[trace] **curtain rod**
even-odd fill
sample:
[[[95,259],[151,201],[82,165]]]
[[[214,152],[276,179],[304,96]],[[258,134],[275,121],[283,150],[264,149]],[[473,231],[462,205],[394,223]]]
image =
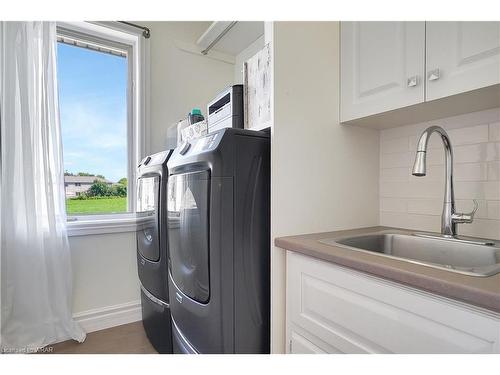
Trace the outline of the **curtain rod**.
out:
[[[143,31],[142,35],[147,39],[150,38],[151,33],[149,28],[138,25],[130,22],[124,21],[119,21],[117,22],[121,23],[137,28],[142,29]]]

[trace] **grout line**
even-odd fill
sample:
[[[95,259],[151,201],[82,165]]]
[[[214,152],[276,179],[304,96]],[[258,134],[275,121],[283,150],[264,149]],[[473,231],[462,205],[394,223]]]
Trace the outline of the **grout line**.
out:
[[[439,217],[442,215],[440,214],[434,214],[414,213],[410,212],[392,211],[380,211],[380,213],[387,213],[400,215],[411,216],[424,216],[435,217]],[[500,222],[500,219],[488,218],[476,218],[475,217],[474,222],[481,221],[485,221]]]
[[[500,140],[487,140],[487,141],[468,143],[464,143],[456,145],[452,144],[454,149],[462,147],[469,146],[485,144],[500,144]],[[391,152],[383,152],[383,150],[381,146],[380,153],[382,155],[389,155],[400,154],[411,153],[416,152],[416,148],[414,149],[410,149],[410,147],[407,151]],[[429,147],[428,151],[429,150],[440,150],[443,148],[439,147]],[[382,144],[379,145],[382,146]],[[395,138],[398,139],[400,138]]]
[[[442,204],[442,197],[436,198],[411,197],[401,197],[383,196],[379,196],[380,199],[384,199],[405,200],[409,200],[416,201],[414,200],[427,201],[434,201],[439,200]],[[470,201],[473,199],[475,199],[480,202],[499,202],[500,204],[500,200],[490,200],[482,198],[476,199],[478,198],[457,198],[454,202],[459,202]]]
[[[499,159],[483,161],[463,162],[454,162],[454,166],[460,165],[475,164],[483,164],[496,163],[500,162],[500,157]],[[380,167],[379,169],[380,171],[384,170],[397,169],[408,169],[412,167],[412,165],[405,165],[407,166],[393,167]],[[430,167],[437,167],[444,166],[444,163],[440,164],[430,163],[426,164]],[[486,181],[484,180],[478,180],[481,181]]]
[[[428,101],[427,100],[427,71],[426,69],[428,65],[427,56],[427,21],[425,21],[424,24],[424,50],[423,73],[422,82],[424,90],[424,102]]]

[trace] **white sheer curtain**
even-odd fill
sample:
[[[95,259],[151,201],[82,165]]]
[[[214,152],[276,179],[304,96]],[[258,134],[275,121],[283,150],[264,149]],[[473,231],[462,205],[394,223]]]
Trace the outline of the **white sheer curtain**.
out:
[[[30,350],[71,338],[80,341],[85,340],[85,334],[72,318],[72,278],[70,253],[65,226],[66,221],[64,192],[61,133],[59,119],[56,66],[56,27],[54,22],[0,22],[0,87],[1,163],[1,341],[3,352]]]

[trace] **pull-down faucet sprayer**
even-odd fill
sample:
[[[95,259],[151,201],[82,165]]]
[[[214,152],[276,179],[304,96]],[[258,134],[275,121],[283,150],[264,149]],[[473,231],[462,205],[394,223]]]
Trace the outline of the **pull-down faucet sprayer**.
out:
[[[426,175],[426,158],[428,142],[430,137],[434,132],[438,133],[441,137],[445,151],[445,174],[446,172],[444,201],[441,222],[441,234],[445,236],[457,236],[456,223],[472,223],[476,211],[478,207],[477,201],[474,199],[474,210],[467,214],[455,213],[455,204],[453,182],[453,155],[451,143],[448,135],[444,129],[438,126],[431,126],[422,133],[418,142],[417,151],[412,173],[415,176],[421,177]]]

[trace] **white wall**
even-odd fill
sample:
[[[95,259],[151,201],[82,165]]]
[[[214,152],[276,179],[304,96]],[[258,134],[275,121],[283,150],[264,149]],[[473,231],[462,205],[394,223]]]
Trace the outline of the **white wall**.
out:
[[[89,310],[98,309],[130,302],[139,301],[140,297],[136,260],[136,241],[135,232],[69,237],[72,256],[73,278],[73,313],[79,313]]]
[[[235,65],[198,54],[190,53],[182,50],[176,46],[175,40],[194,45],[196,41],[209,26],[211,22],[154,22],[146,23],[142,22],[141,24],[151,29],[150,51],[151,61],[151,87],[150,106],[151,114],[150,118],[151,128],[150,134],[151,144],[151,153],[158,152],[166,148],[166,129],[186,116],[193,107],[199,107],[206,117],[206,104],[217,95],[222,89],[233,83]]]
[[[470,212],[473,207],[472,199],[478,199],[479,207],[473,224],[458,224],[458,234],[500,239],[500,108],[427,122],[398,127],[381,131],[380,144],[380,224],[389,226],[436,232],[440,232],[440,222],[444,191],[444,153],[441,138],[435,134],[431,137],[427,159],[428,168],[426,177],[414,177],[411,173],[418,138],[423,130],[430,125],[439,125],[447,130],[453,147],[454,157],[454,172],[456,207],[459,212]]]
[[[271,213],[272,239],[280,236],[378,225],[379,134],[376,130],[339,125],[339,26],[337,22],[275,22],[272,31],[274,62],[274,117],[272,129]],[[272,309],[271,313],[272,337],[272,352],[283,353],[285,349],[285,255],[284,250],[272,246],[271,265],[272,270],[271,281]]]
[[[147,153],[159,152],[165,148],[167,127],[176,122],[194,107],[200,107],[205,113],[206,105],[219,91],[232,82],[234,75],[234,65],[180,50],[174,45],[175,40],[193,44],[208,26],[210,22],[158,22],[144,23],[140,22],[151,29],[151,73],[150,134],[151,144]],[[135,232],[70,237],[74,275],[74,295],[73,312],[77,313],[97,309],[105,309],[111,306],[136,302],[140,299],[136,262],[136,241]]]

